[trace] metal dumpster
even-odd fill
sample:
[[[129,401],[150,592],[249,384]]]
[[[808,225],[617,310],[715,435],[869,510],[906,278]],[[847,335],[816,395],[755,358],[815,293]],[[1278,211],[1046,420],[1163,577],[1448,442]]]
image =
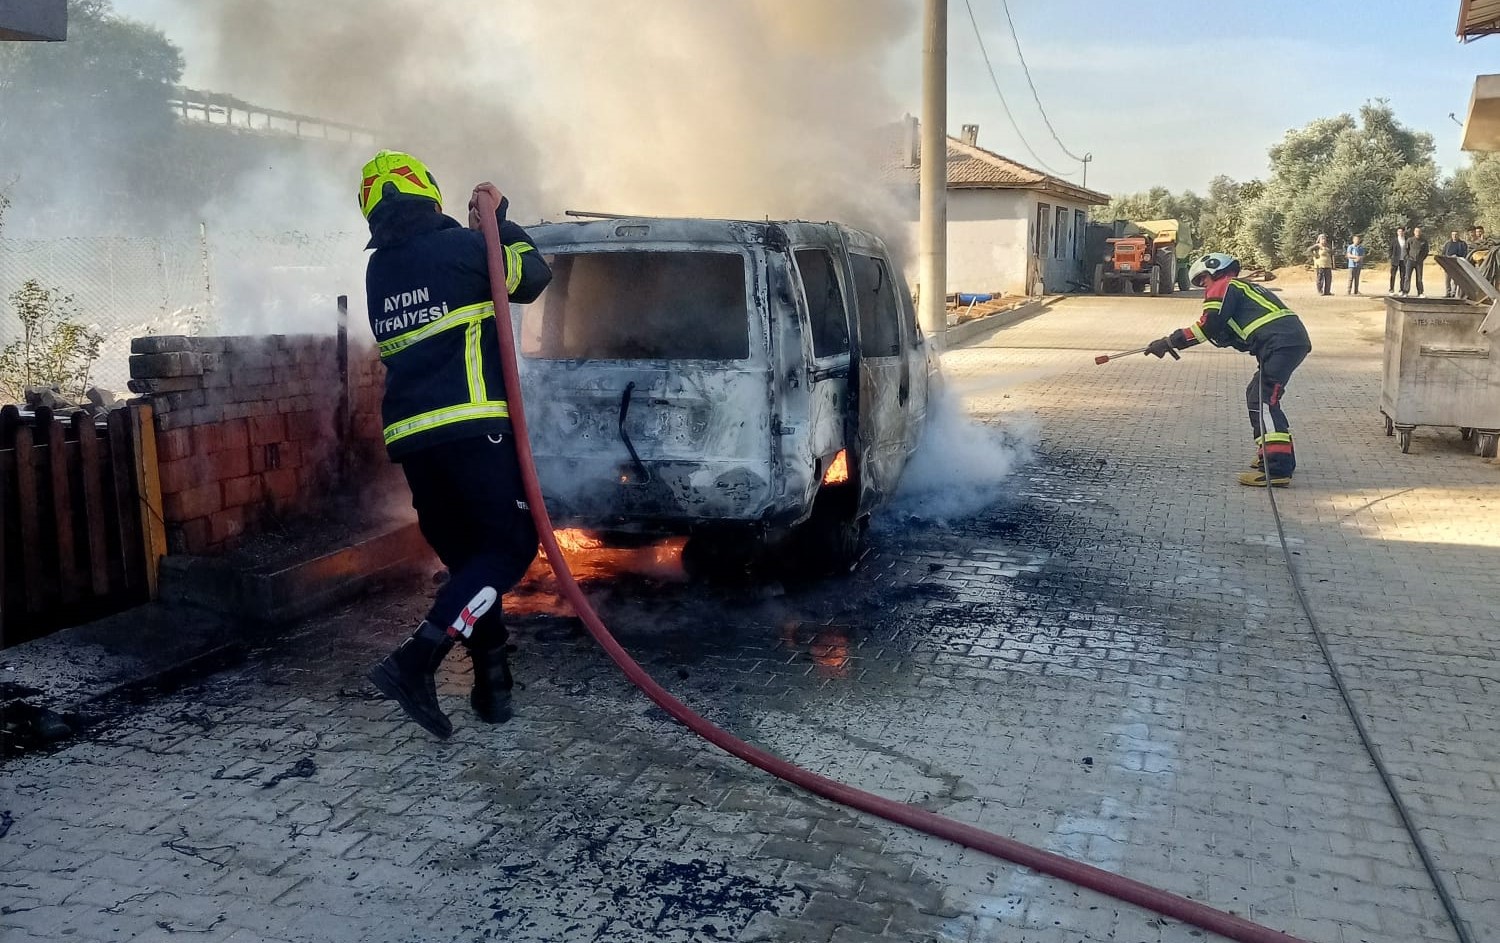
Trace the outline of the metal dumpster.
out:
[[[1465,260],[1445,259],[1439,261],[1464,264],[1451,266],[1463,298],[1435,298],[1387,297],[1381,413],[1386,417],[1386,435],[1399,435],[1402,452],[1409,452],[1412,432],[1419,425],[1458,427],[1464,440],[1475,439],[1478,454],[1494,458],[1500,429],[1500,339],[1480,330],[1490,310],[1496,292]]]

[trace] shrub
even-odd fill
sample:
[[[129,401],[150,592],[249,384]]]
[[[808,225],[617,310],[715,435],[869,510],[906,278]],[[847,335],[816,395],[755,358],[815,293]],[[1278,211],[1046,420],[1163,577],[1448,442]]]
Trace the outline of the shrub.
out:
[[[0,351],[0,400],[23,401],[27,387],[54,386],[65,395],[81,399],[88,385],[88,376],[99,355],[103,339],[101,334],[78,321],[78,312],[71,296],[61,294],[60,289],[47,289],[34,279],[29,279],[8,298],[9,308],[20,323],[20,336]]]

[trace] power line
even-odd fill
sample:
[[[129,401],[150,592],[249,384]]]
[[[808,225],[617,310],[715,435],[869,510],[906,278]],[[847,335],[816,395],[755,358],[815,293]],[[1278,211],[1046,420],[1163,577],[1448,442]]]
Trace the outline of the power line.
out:
[[[1071,176],[1077,173],[1060,171],[1046,164],[1028,142],[1018,126],[1005,98],[983,40],[970,0],[965,0],[965,4],[976,41],[977,41],[993,85],[1001,104],[1005,115],[1016,135],[1038,166],[1045,171],[1060,176]]]
[[[1044,123],[1049,131],[1053,139],[1064,153],[1072,159],[1081,162],[1086,162],[1086,158],[1074,154],[1061,140],[1050,120],[1042,103],[1023,54],[1018,34],[1015,29],[1008,4],[1008,0],[1002,0],[1002,6],[1022,69]]]

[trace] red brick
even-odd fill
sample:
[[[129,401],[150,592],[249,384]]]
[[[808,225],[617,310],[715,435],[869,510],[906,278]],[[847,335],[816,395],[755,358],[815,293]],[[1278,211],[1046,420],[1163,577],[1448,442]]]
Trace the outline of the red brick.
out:
[[[305,447],[294,442],[285,442],[278,446],[279,461],[278,468],[297,468],[304,464]]]
[[[223,446],[226,450],[233,449],[248,449],[250,444],[248,421],[244,419],[235,419],[222,424],[222,434]]]
[[[258,502],[262,498],[263,486],[261,477],[257,475],[247,475],[242,477],[227,480],[223,482],[223,502],[226,508],[234,508]]]
[[[266,492],[272,501],[278,506],[283,506],[293,503],[299,495],[300,489],[296,471],[287,469],[279,469],[267,472],[262,476]]]
[[[175,551],[187,554],[201,553],[210,546],[209,531],[209,517],[199,517],[173,526],[172,535],[175,539],[170,542]]]
[[[159,463],[158,468],[163,495],[177,494],[187,491],[204,484],[211,471],[211,458],[204,455],[194,455],[175,461]]]
[[[222,451],[212,456],[213,469],[212,476],[215,480],[222,482],[251,474],[251,465],[249,449]]]
[[[284,417],[278,414],[252,416],[249,420],[249,432],[251,444],[257,446],[284,441],[286,437],[286,431]]]
[[[220,423],[193,426],[191,432],[195,451],[200,454],[210,455],[222,450],[222,435]]]
[[[314,411],[293,412],[286,417],[289,440],[303,441],[321,438],[331,433],[331,415]]]
[[[172,462],[191,456],[193,452],[193,446],[191,432],[185,427],[159,432],[156,438],[158,461],[163,463]]]
[[[246,520],[244,507],[236,507],[217,512],[209,517],[209,538],[212,543],[227,543],[236,541],[244,532]]]
[[[205,517],[223,509],[221,488],[217,480],[207,484],[201,485],[173,494],[165,494],[163,500],[164,517],[170,522],[185,522],[194,518]]]

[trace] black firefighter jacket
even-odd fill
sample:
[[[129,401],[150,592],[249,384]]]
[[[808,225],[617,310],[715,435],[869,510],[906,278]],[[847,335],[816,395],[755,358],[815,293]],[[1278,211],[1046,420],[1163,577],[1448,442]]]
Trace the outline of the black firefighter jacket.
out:
[[[366,285],[368,316],[386,372],[383,406],[384,440],[392,460],[398,461],[418,450],[455,439],[509,432],[510,422],[500,366],[500,352],[483,235],[436,211],[430,200],[394,201],[372,215]],[[550,269],[523,228],[505,219],[509,201],[503,201],[497,212],[506,261],[508,298],[520,304],[535,300],[551,279]]]
[[[1225,346],[1254,354],[1260,360],[1273,349],[1312,347],[1303,322],[1272,292],[1259,285],[1235,277],[1224,283],[1220,295],[1212,285],[1205,297],[1203,312],[1196,324],[1173,332],[1169,339],[1172,346],[1181,349],[1207,341],[1221,348]]]

